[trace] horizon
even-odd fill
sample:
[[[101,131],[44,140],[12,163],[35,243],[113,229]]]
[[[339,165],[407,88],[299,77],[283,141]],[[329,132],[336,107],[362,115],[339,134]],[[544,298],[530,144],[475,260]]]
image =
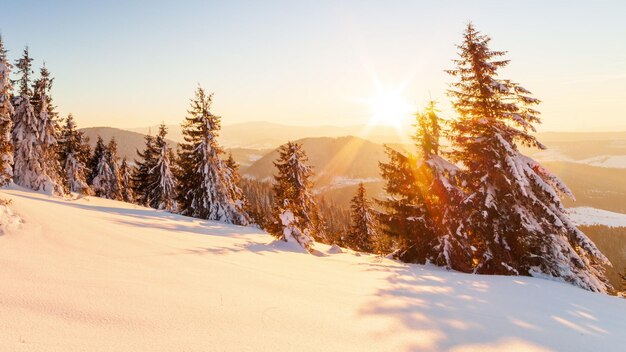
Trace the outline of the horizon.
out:
[[[481,32],[493,38],[493,49],[509,51],[506,57],[512,61],[502,75],[524,85],[541,101],[543,124],[537,126],[538,132],[607,132],[626,129],[626,83],[626,48],[614,45],[626,39],[626,34],[619,30],[626,4],[616,1],[605,1],[598,4],[532,1],[522,4],[480,2],[471,4],[450,1],[435,3],[424,2],[387,4],[346,2],[337,3],[295,4],[279,1],[266,4],[224,4],[187,1],[186,6],[149,2],[95,4],[30,2],[11,3],[1,16],[1,32],[13,63],[27,44],[30,48],[36,72],[44,61],[55,79],[52,94],[62,118],[72,112],[81,127],[107,126],[128,129],[160,124],[174,125],[183,120],[194,89],[198,83],[215,95],[213,111],[227,125],[261,120],[295,126],[386,124],[385,117],[375,116],[378,110],[389,108],[402,115],[395,123],[403,128],[412,122],[409,113],[422,108],[431,97],[438,101],[444,117],[455,118],[445,93],[450,79],[443,70],[451,68],[464,27],[471,20]],[[177,23],[176,28],[166,28],[168,23]],[[495,18],[488,9],[500,13]],[[205,16],[215,14],[208,22]]]

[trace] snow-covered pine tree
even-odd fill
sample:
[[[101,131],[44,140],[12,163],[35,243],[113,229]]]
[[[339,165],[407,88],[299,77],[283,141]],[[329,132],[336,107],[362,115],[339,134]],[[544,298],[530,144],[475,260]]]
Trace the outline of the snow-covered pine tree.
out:
[[[106,147],[103,140],[101,136],[98,136],[93,152],[87,166],[88,167],[87,182],[89,185],[93,185],[94,178],[98,175],[99,171],[99,164],[105,153]]]
[[[425,112],[416,114],[416,131],[414,137],[417,153],[404,154],[387,147],[389,162],[380,164],[382,177],[386,182],[385,188],[390,197],[379,202],[386,210],[380,217],[386,234],[395,241],[395,256],[406,262],[422,263],[428,262],[462,271],[471,271],[472,258],[465,234],[456,219],[460,217],[458,203],[462,199],[463,193],[456,185],[457,168],[439,155],[439,141],[442,131],[439,118],[436,111],[434,102],[430,102]]]
[[[20,76],[19,81],[19,91],[13,102],[14,107],[12,136],[14,151],[14,158],[13,175],[15,184],[35,190],[51,193],[58,193],[61,188],[58,182],[58,175],[49,175],[50,170],[49,155],[50,148],[49,143],[54,143],[45,124],[47,117],[37,113],[31,101],[35,99],[33,90],[31,89],[32,59],[29,55],[28,48],[25,48],[23,55],[15,65]],[[39,80],[37,96],[39,100],[47,94],[45,85]],[[47,105],[42,109],[40,105],[38,112],[47,111]],[[48,99],[43,99],[43,106]],[[56,155],[51,157],[56,161]]]
[[[132,173],[133,190],[138,204],[148,207],[151,201],[150,196],[151,186],[155,183],[153,171],[156,165],[157,156],[159,152],[155,144],[155,138],[149,134],[144,137],[145,146],[143,151],[136,150],[139,157],[139,159],[134,160],[136,165]]]
[[[65,194],[61,166],[58,159],[58,139],[60,128],[57,120],[58,114],[55,109],[50,92],[52,87],[53,80],[48,69],[44,65],[40,70],[40,77],[33,83],[33,90],[32,103],[38,125],[37,128],[40,143],[44,158],[41,162],[43,169],[43,173],[47,179],[45,185],[42,189],[46,190],[55,194]]]
[[[539,112],[533,109],[540,102],[517,83],[498,77],[498,71],[510,62],[500,58],[506,53],[489,49],[490,38],[482,34],[469,23],[463,36],[463,42],[458,46],[459,58],[453,61],[457,67],[447,72],[456,79],[448,91],[459,118],[453,122],[450,136],[454,149],[451,155],[454,161],[464,166],[463,180],[469,194],[463,205],[471,211],[465,216],[463,224],[477,250],[475,272],[492,274],[550,276],[559,278],[589,290],[605,292],[610,288],[605,276],[603,267],[609,261],[571,221],[560,199],[560,193],[573,198],[569,189],[555,176],[532,159],[518,152],[518,143],[529,147],[546,148],[530,133],[535,131],[534,124],[540,123]]]
[[[60,162],[64,171],[63,179],[65,183],[65,188],[70,192],[74,192],[88,195],[92,193],[86,181],[88,172],[89,171],[86,165],[90,151],[89,150],[88,140],[84,133],[78,130],[72,114],[69,114],[65,121],[65,123],[62,127],[58,145],[59,151]]]
[[[93,181],[93,186],[96,196],[109,199],[118,200],[123,200],[121,176],[119,165],[119,158],[117,154],[117,144],[114,137],[112,138],[104,150],[104,152],[99,160],[97,169],[98,171]]]
[[[122,193],[122,199],[124,202],[133,203],[135,202],[135,197],[133,189],[134,189],[132,174],[132,170],[130,166],[127,161],[127,157],[124,157],[121,163],[120,170],[121,181]]]
[[[168,147],[166,139],[167,132],[167,128],[163,123],[159,127],[159,131],[154,142],[155,153],[155,165],[149,171],[151,183],[149,186],[149,206],[158,209],[170,211],[177,211],[176,195],[175,193],[176,187],[171,162],[173,155],[171,148]]]
[[[199,218],[220,221],[233,224],[246,225],[250,224],[250,216],[245,212],[243,194],[233,179],[233,173],[221,157],[223,151],[216,139],[220,128],[220,118],[211,113],[212,94],[207,95],[200,86],[196,91],[195,98],[191,100],[191,108],[183,126],[183,133],[185,142],[180,144],[177,176],[179,208],[182,214]]]
[[[13,172],[12,168],[13,160],[13,146],[11,138],[11,130],[13,125],[12,116],[14,111],[12,103],[12,83],[10,79],[10,75],[12,67],[7,58],[7,52],[4,47],[2,36],[0,34],[0,187],[8,185],[13,180]]]
[[[307,250],[312,251],[313,238],[323,240],[325,236],[318,209],[311,192],[311,183],[310,179],[313,173],[312,168],[306,164],[308,159],[300,144],[289,142],[278,148],[279,157],[274,163],[279,173],[274,176],[275,180],[274,188],[274,221],[268,229],[274,236],[283,241],[295,241]]]
[[[375,220],[375,213],[367,197],[364,185],[360,183],[356,193],[351,202],[351,226],[344,241],[344,245],[354,250],[366,252],[374,252],[376,247],[376,241],[378,240],[377,227]]]

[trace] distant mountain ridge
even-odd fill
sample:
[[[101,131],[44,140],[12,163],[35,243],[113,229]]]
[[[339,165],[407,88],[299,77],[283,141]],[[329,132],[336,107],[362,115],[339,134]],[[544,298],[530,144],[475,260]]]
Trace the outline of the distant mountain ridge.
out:
[[[105,144],[109,142],[111,138],[115,138],[118,145],[118,155],[122,158],[126,157],[130,162],[137,158],[136,150],[143,150],[145,143],[145,134],[135,132],[117,128],[107,127],[91,127],[79,129],[89,138],[89,143],[92,148],[96,145],[97,140],[99,136],[103,138]],[[168,144],[174,148],[176,148],[177,143],[169,139],[167,139]],[[158,130],[152,130],[153,135]]]
[[[339,126],[306,126],[288,125],[269,122],[258,121],[223,125],[218,137],[222,145],[227,148],[235,148],[262,149],[275,148],[291,140],[298,140],[303,138],[357,136],[378,143],[386,143],[397,142],[400,138],[395,128],[387,126],[378,126],[372,127],[365,125]],[[182,130],[180,125],[169,125],[169,138],[178,142],[182,141]],[[146,133],[150,130],[154,131],[156,127],[133,128],[128,130],[140,133]]]
[[[545,151],[533,150],[522,148],[523,152],[535,158],[564,180],[578,198],[576,202],[565,200],[566,206],[588,206],[626,214],[626,165],[621,164],[622,160],[626,161],[626,132],[589,133],[551,133],[539,134],[539,139],[550,148]],[[229,138],[246,124],[249,130],[244,137],[255,136],[249,144],[260,144],[262,140],[278,142],[280,138],[295,140],[302,143],[316,174],[314,184],[316,191],[340,205],[347,205],[359,181],[364,182],[371,197],[380,198],[385,196],[378,166],[379,161],[386,160],[383,145],[360,137],[308,137],[299,139],[283,137],[273,137],[271,130],[276,125],[263,123],[242,124],[228,132],[227,126],[219,137],[220,143]],[[271,180],[275,170],[273,164],[278,154],[274,148],[263,149],[257,148],[232,148],[225,148],[241,166],[240,172],[248,177],[260,180]],[[117,139],[121,158],[125,156],[132,161],[137,157],[136,150],[144,147],[144,135],[140,133],[121,129],[105,127],[95,127],[82,129],[90,139],[90,145],[95,145],[97,135],[101,135],[106,143],[112,136]],[[169,130],[170,143],[175,147],[176,132]],[[398,149],[412,149],[412,147],[395,143],[390,145]],[[308,132],[306,127],[290,126],[298,129],[300,134]],[[156,133],[156,128],[152,128],[152,133]],[[264,132],[271,136],[263,136]]]

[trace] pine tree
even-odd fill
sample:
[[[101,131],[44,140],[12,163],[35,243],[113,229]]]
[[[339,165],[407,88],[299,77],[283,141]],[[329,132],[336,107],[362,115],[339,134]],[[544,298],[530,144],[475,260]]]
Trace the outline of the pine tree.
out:
[[[455,183],[459,169],[439,155],[440,150],[439,141],[442,131],[440,120],[436,112],[435,103],[431,101],[424,112],[416,114],[416,131],[414,137],[417,153],[405,155],[387,147],[387,152],[390,157],[389,163],[381,163],[382,176],[386,181],[386,189],[390,197],[381,203],[387,211],[383,215],[387,234],[395,239],[397,249],[395,256],[406,262],[423,263],[429,262],[434,264],[461,271],[471,271],[472,256],[466,235],[456,220],[462,216],[458,203],[463,199],[463,192]]]
[[[48,122],[48,85],[44,76],[36,82],[36,93],[31,88],[30,76],[32,72],[32,59],[29,55],[28,48],[26,48],[22,57],[17,61],[16,66],[20,75],[19,84],[19,95],[15,97],[13,103],[14,108],[12,137],[14,149],[14,160],[13,175],[15,183],[24,187],[53,194],[62,192],[62,186],[58,176],[59,169],[52,163],[57,161],[56,155],[52,155],[53,148],[56,142],[54,134],[50,133]],[[30,100],[37,100],[39,105],[37,111]]]
[[[167,134],[167,129],[165,125],[161,123],[158,133],[154,142],[155,154],[155,164],[149,172],[151,182],[149,192],[149,205],[154,208],[170,211],[176,211],[177,208],[175,191],[176,187],[171,165],[171,161],[173,157],[172,150],[168,146],[165,138]]]
[[[377,228],[375,221],[375,213],[367,197],[364,185],[361,182],[358,187],[357,192],[351,201],[351,226],[344,244],[348,247],[354,250],[366,252],[374,252],[376,247],[375,244],[378,239]]]
[[[300,144],[289,142],[278,148],[279,158],[274,164],[279,173],[275,176],[274,195],[274,221],[269,230],[277,239],[285,241],[295,241],[307,250],[311,251],[314,239],[324,240],[325,236],[318,209],[311,192],[311,184],[310,179],[313,173],[312,168],[306,164],[307,158]]]
[[[135,161],[136,166],[133,171],[132,175],[133,191],[139,205],[147,206],[151,203],[150,196],[151,186],[155,183],[153,170],[156,166],[157,158],[159,151],[155,144],[155,138],[149,134],[144,137],[145,148],[140,152],[138,149],[137,152],[139,159]]]
[[[119,165],[119,158],[117,154],[117,143],[113,137],[105,148],[103,153],[98,162],[97,173],[93,180],[93,186],[96,196],[109,199],[118,200],[123,200],[122,187],[122,182]]]
[[[82,131],[78,131],[73,116],[69,114],[61,130],[60,138],[58,142],[60,162],[64,171],[63,179],[66,189],[70,192],[74,192],[88,195],[92,193],[86,181],[88,172],[89,171],[86,165],[87,158],[90,152],[87,138]]]
[[[11,130],[13,125],[12,116],[14,109],[11,101],[12,97],[12,84],[10,77],[12,66],[8,61],[2,38],[0,35],[0,187],[5,186],[11,182],[13,177],[13,172],[12,168],[13,160],[13,146],[11,138]]]
[[[533,109],[540,102],[517,83],[498,77],[498,71],[510,62],[501,58],[506,52],[489,50],[490,38],[478,32],[470,23],[464,33],[463,42],[458,46],[460,59],[454,60],[456,68],[447,72],[456,79],[448,93],[459,116],[452,124],[451,140],[455,149],[450,156],[454,161],[464,166],[463,181],[469,194],[462,205],[471,211],[464,217],[462,226],[469,235],[476,252],[474,259],[476,263],[475,271],[479,273],[514,275],[547,275],[564,279],[588,290],[605,292],[609,287],[602,267],[609,262],[590,240],[570,220],[560,198],[560,193],[573,198],[572,193],[560,180],[532,159],[519,153],[518,143],[529,147],[545,148],[531,133],[535,131],[534,124],[540,123],[539,112]]]
[[[196,92],[195,98],[191,102],[191,108],[183,126],[183,133],[185,142],[180,145],[177,176],[178,186],[178,203],[182,214],[204,219],[221,221],[232,224],[245,225],[250,224],[250,218],[245,209],[245,203],[242,192],[234,181],[235,174],[221,158],[223,151],[216,139],[220,128],[220,118],[211,113],[212,94],[207,95],[203,89],[199,87]]]
[[[33,95],[31,101],[37,119],[39,139],[44,158],[41,164],[43,167],[43,172],[49,180],[50,191],[56,194],[63,194],[65,190],[63,184],[61,166],[58,159],[58,140],[60,128],[57,120],[58,114],[55,109],[50,92],[52,87],[53,79],[45,65],[40,70],[40,76],[33,84]]]
[[[272,186],[269,182],[263,182],[244,178],[240,180],[242,191],[247,202],[246,212],[250,215],[252,221],[263,229],[268,229],[273,220],[272,218],[273,214],[272,204],[274,204]]]
[[[327,244],[333,244],[344,247],[346,246],[347,235],[350,229],[351,215],[350,208],[340,206],[332,200],[327,200],[325,197],[321,196],[315,198],[319,210],[320,218],[324,220],[324,228],[325,238],[322,240]]]
[[[87,182],[89,185],[93,185],[93,180],[99,174],[98,168],[99,164],[105,153],[106,147],[102,138],[99,135],[92,154],[87,166],[88,166],[88,173]]]
[[[131,167],[128,164],[126,157],[124,157],[121,164],[120,168],[120,172],[122,192],[122,199],[124,202],[133,203],[135,202],[134,187]]]

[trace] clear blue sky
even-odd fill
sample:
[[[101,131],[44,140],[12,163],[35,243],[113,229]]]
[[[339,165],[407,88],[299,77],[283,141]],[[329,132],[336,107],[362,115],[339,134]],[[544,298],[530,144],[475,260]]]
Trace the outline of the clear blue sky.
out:
[[[449,68],[465,25],[470,19],[482,31],[492,36],[494,49],[508,50],[512,62],[505,76],[521,83],[544,102],[540,108],[544,115],[543,130],[603,130],[626,129],[626,1],[246,1],[3,1],[0,14],[0,29],[12,60],[18,56],[25,45],[29,45],[38,67],[43,60],[56,78],[53,95],[61,113],[73,112],[81,126],[109,125],[119,127],[140,127],[164,122],[171,124],[181,122],[197,83],[216,93],[214,108],[226,124],[248,121],[264,120],[296,124],[349,124],[366,123],[372,113],[362,99],[376,95],[376,81],[386,90],[401,89],[401,95],[417,106],[421,106],[431,96],[440,101],[445,113],[450,113],[444,92],[450,79],[442,70]]]

